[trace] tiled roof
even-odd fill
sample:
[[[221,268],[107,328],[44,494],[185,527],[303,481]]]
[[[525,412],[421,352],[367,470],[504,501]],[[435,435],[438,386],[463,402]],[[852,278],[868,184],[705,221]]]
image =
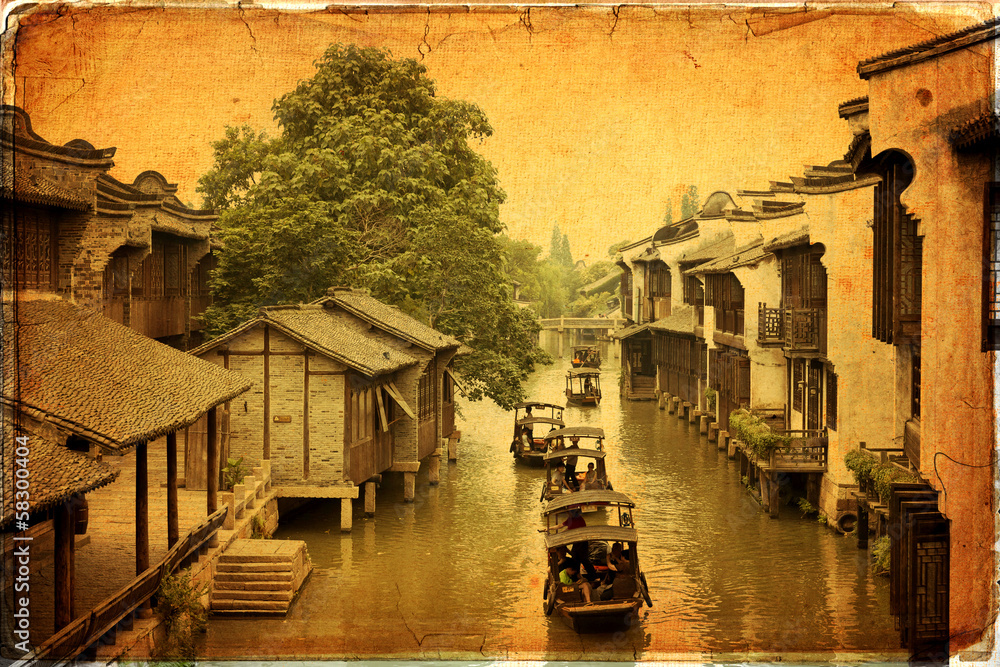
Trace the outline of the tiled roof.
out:
[[[74,210],[83,211],[90,209],[90,202],[80,195],[60,186],[43,176],[37,175],[30,175],[23,170],[15,170],[12,160],[4,159],[2,163],[2,197],[15,200],[27,204],[47,205]]]
[[[584,295],[588,296],[596,292],[608,290],[601,288],[613,288],[619,279],[623,271],[617,266],[605,275],[597,280],[585,286],[580,288],[579,292]]]
[[[867,96],[861,96],[841,103],[838,108],[839,116],[842,118],[847,118],[852,115],[868,111],[869,99]]]
[[[148,338],[101,315],[57,298],[4,302],[4,401],[16,404],[35,417],[111,449],[122,450],[190,425],[209,409],[231,399],[249,389],[251,383],[239,375]],[[16,350],[11,346],[16,337]]]
[[[968,148],[988,139],[994,139],[1000,136],[1000,121],[995,113],[991,111],[987,111],[953,129],[950,133],[949,139],[956,147],[961,149]]]
[[[62,502],[75,494],[86,493],[114,481],[121,471],[108,464],[96,461],[84,453],[73,451],[36,434],[24,433],[28,438],[28,468],[30,475],[30,512],[43,511]],[[14,438],[12,425],[5,418],[4,425],[3,449],[4,471],[2,477],[4,501],[0,518],[0,529],[10,523],[14,517],[14,484],[13,465],[17,444]]]
[[[679,258],[679,263],[684,264],[698,264],[715,259],[721,256],[727,256],[731,254],[735,251],[735,241],[732,233],[725,236],[710,243],[694,249],[686,253]]]
[[[674,308],[670,316],[656,321],[649,324],[650,330],[686,334],[694,334],[694,311],[692,306],[688,305],[684,305]]]
[[[612,332],[612,337],[622,339],[628,338],[635,335],[648,331],[649,327],[649,323],[643,324],[634,324]]]
[[[0,105],[0,138],[5,143],[16,146],[18,150],[41,152],[56,160],[70,158],[76,161],[84,161],[88,167],[109,168],[114,166],[113,158],[116,148],[96,149],[87,142],[80,140],[73,140],[62,146],[55,145],[46,140],[33,131],[28,114],[18,107],[10,105]]]
[[[417,363],[416,359],[405,353],[383,344],[350,325],[330,310],[317,303],[294,306],[279,306],[262,308],[258,317],[223,335],[191,351],[192,355],[199,356],[232,340],[252,328],[266,324],[273,326],[286,335],[304,345],[369,376],[381,375]]]
[[[639,255],[632,260],[634,262],[648,262],[655,261],[660,259],[660,255],[659,251],[652,247],[647,248]]]
[[[769,255],[768,251],[764,250],[762,240],[758,240],[736,250],[732,255],[726,256],[696,267],[686,272],[691,274],[708,273],[726,273],[735,268],[756,264]]]
[[[323,303],[333,303],[354,315],[401,338],[428,350],[438,350],[459,347],[460,343],[457,339],[442,333],[420,322],[414,318],[380,301],[361,291],[335,287],[328,290],[328,296],[318,302]]]
[[[763,249],[770,252],[782,249],[810,243],[809,225],[804,225],[798,229],[778,235],[764,242]]]
[[[1000,17],[996,17],[978,25],[971,26],[961,30],[886,53],[877,57],[861,61],[857,68],[860,78],[865,79],[876,73],[908,65],[935,57],[988,40],[996,38]]]

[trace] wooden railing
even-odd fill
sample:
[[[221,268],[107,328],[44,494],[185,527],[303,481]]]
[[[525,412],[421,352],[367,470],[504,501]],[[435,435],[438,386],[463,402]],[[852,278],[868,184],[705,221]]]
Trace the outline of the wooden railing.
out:
[[[789,446],[778,447],[771,451],[767,468],[774,470],[794,472],[825,472],[827,468],[828,448],[828,438],[824,430],[774,430],[779,434],[788,436],[793,439]]]
[[[563,317],[561,318],[554,318],[540,319],[539,323],[543,329],[560,330],[567,328],[574,329],[606,329],[611,330],[623,327],[626,320],[619,318],[577,318]]]
[[[199,552],[223,525],[228,512],[228,506],[223,506],[207,518],[172,547],[160,562],[148,569],[119,591],[102,602],[89,613],[74,620],[32,651],[13,663],[10,667],[25,667],[42,664],[51,667],[67,664],[90,647],[96,648],[103,638],[113,635],[121,623],[129,624],[138,608],[156,593],[163,578],[196,559]]]
[[[808,352],[825,352],[825,337],[826,315],[825,310],[816,308],[770,308],[764,303],[759,303],[758,318],[758,336],[757,341],[759,345],[780,345],[789,351]]]

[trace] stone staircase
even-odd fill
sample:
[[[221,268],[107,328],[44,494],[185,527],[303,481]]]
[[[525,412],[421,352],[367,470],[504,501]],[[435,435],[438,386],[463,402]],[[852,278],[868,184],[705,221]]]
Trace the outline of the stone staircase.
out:
[[[210,598],[211,608],[215,614],[262,615],[282,615],[286,613],[297,592],[312,569],[305,542],[301,541],[256,539],[238,539],[221,555],[217,565]]]
[[[653,377],[633,375],[629,384],[627,396],[628,400],[656,400],[655,390],[656,386],[656,379]]]

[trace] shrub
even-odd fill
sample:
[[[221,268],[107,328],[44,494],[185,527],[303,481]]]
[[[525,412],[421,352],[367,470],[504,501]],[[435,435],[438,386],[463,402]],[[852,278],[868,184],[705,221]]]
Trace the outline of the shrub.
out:
[[[874,542],[871,549],[872,559],[872,569],[874,574],[885,576],[889,574],[891,562],[891,545],[889,536],[883,536]]]
[[[784,447],[790,445],[791,441],[790,437],[773,432],[770,427],[758,416],[753,414],[747,410],[742,408],[731,412],[729,420],[729,427],[736,435],[758,459],[768,459],[771,451],[779,447]]]
[[[846,453],[844,459],[845,465],[852,473],[856,481],[859,485],[863,485],[871,480],[871,475],[872,469],[879,464],[875,459],[859,450],[852,450]]]
[[[226,466],[223,469],[223,491],[231,491],[236,484],[240,483],[243,479],[250,471],[243,464],[243,457],[237,458],[228,458]]]
[[[921,481],[916,475],[901,469],[892,463],[880,463],[872,457],[858,450],[851,450],[844,456],[845,466],[850,470],[859,485],[872,484],[882,504],[888,503],[891,493],[891,484],[895,482],[902,483],[913,483]]]
[[[157,649],[161,657],[195,657],[196,636],[207,629],[208,610],[202,606],[200,599],[207,591],[208,584],[199,587],[192,584],[190,570],[182,574],[177,573],[163,577],[157,595],[157,611],[163,621],[166,632],[165,643]]]
[[[710,387],[707,387],[704,392],[704,396],[706,400],[707,408],[709,411],[714,412],[716,408],[717,394],[715,390]]]

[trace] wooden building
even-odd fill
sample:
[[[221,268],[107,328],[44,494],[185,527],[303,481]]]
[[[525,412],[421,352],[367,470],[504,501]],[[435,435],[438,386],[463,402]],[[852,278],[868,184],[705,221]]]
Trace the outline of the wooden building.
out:
[[[365,484],[366,511],[374,511],[375,481],[382,472],[404,472],[404,498],[414,499],[414,480],[422,459],[440,454],[441,438],[454,432],[454,382],[447,367],[460,343],[359,291],[335,289],[330,295],[310,304],[261,308],[258,317],[192,351],[196,356],[235,371],[255,381],[255,388],[243,401],[228,406],[228,457],[241,457],[251,466],[268,459],[279,498],[341,498],[341,530],[349,531],[352,525],[351,500],[359,496],[359,486]],[[188,447],[197,450],[202,446],[199,432],[192,427]]]
[[[79,457],[87,453],[134,456],[136,469],[134,496],[135,520],[133,540],[127,532],[109,538],[122,539],[134,553],[136,577],[150,568],[150,539],[172,546],[179,538],[177,495],[177,432],[206,414],[214,425],[217,407],[250,389],[250,382],[229,371],[204,362],[115,323],[94,310],[74,305],[56,296],[18,293],[16,299],[3,303],[3,402],[11,411],[11,420],[28,434],[31,448],[38,447],[38,458],[29,458],[30,478],[40,491],[47,488],[56,507],[54,516],[41,511],[31,512],[28,531],[54,531],[56,560],[55,630],[89,609],[72,609],[74,586],[74,532],[66,526],[71,519],[66,501],[111,480],[106,467]],[[167,507],[153,509],[167,514],[167,535],[149,535],[148,524],[147,442],[165,436],[167,448]],[[219,472],[217,438],[214,429],[209,436],[206,467]],[[205,514],[212,514],[218,508],[217,485],[209,484]],[[60,486],[63,474],[73,470],[80,471],[80,485]],[[64,460],[71,467],[66,471],[49,468],[46,464]],[[84,647],[98,638],[81,638]],[[23,525],[15,524],[16,533],[24,533]],[[47,496],[32,496],[39,501]]]
[[[447,439],[456,440],[461,436],[456,430],[454,404],[458,378],[450,366],[456,356],[467,351],[458,340],[426,325],[396,308],[383,303],[372,297],[364,290],[335,287],[328,290],[328,295],[316,302],[329,309],[350,326],[365,332],[372,338],[401,351],[418,361],[417,365],[402,372],[398,386],[402,399],[416,407],[417,419],[412,423],[401,422],[396,430],[393,464],[390,470],[404,473],[404,499],[413,500],[415,479],[421,461],[429,459],[431,483],[437,483],[442,443]]]
[[[58,294],[79,304],[101,309],[109,318],[146,335],[182,348],[200,337],[201,324],[196,318],[209,304],[208,272],[213,268],[211,229],[217,217],[213,211],[192,209],[175,196],[178,187],[153,170],[141,173],[128,185],[109,175],[116,148],[97,149],[80,138],[57,146],[32,131],[29,117],[19,107],[0,106],[3,182],[4,282],[24,291]]]

